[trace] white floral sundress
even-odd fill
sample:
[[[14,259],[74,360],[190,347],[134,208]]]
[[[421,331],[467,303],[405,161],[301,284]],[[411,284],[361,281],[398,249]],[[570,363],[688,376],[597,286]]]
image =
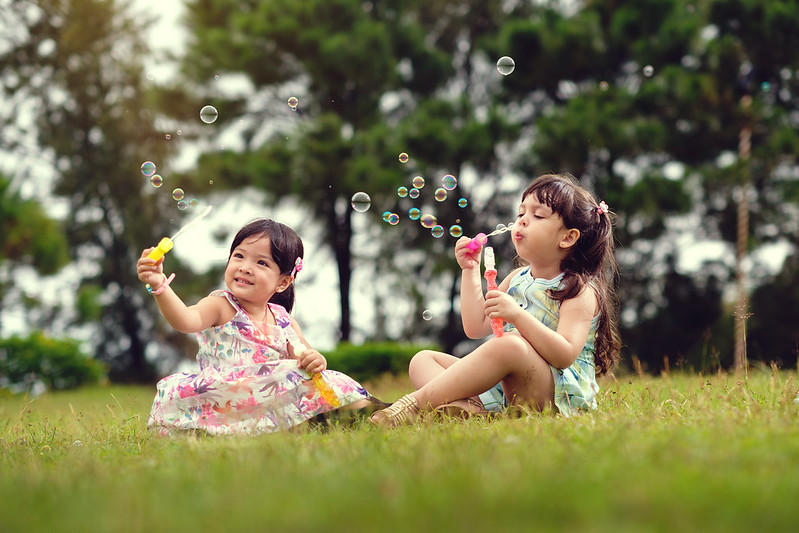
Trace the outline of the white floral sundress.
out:
[[[322,383],[318,385],[307,372],[299,369],[298,362],[289,356],[287,346],[289,341],[299,341],[298,337],[291,325],[291,317],[282,305],[268,304],[277,321],[277,326],[267,326],[268,335],[256,327],[229,291],[215,291],[210,295],[226,298],[238,312],[228,323],[196,333],[199,346],[197,357],[201,370],[197,373],[182,372],[165,377],[157,385],[157,391],[148,421],[148,426],[159,429],[162,434],[168,434],[175,430],[202,430],[214,435],[266,433],[292,427],[325,412],[371,397],[360,384],[345,374],[330,370],[321,371]]]

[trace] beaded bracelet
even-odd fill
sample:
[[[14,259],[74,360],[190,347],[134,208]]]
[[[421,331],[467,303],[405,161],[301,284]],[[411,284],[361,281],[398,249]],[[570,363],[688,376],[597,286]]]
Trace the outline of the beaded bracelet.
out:
[[[155,296],[159,295],[164,292],[166,288],[171,282],[175,277],[175,273],[173,273],[168,277],[164,274],[164,281],[160,287],[154,291],[150,285],[151,284],[146,284],[145,287],[149,294]]]

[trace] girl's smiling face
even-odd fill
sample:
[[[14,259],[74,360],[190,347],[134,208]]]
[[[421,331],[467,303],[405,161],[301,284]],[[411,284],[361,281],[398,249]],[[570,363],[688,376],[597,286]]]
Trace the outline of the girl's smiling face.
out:
[[[263,307],[276,292],[280,292],[286,289],[291,283],[291,276],[281,273],[272,256],[270,238],[264,235],[259,235],[244,240],[232,251],[227,264],[224,277],[226,285],[240,302],[249,302]]]

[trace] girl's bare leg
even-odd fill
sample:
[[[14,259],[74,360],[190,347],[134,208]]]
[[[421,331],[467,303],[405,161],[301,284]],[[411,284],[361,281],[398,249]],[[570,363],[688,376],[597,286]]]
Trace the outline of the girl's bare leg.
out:
[[[409,365],[409,376],[414,386],[418,389],[422,387],[431,381],[448,368],[461,359],[446,353],[429,350],[423,350],[415,355],[412,359]]]
[[[411,394],[422,406],[435,407],[448,402],[473,396],[482,393],[501,381],[507,398],[510,403],[530,404],[540,409],[544,409],[554,404],[554,382],[549,365],[523,338],[517,335],[506,335],[499,338],[492,339],[461,359],[453,357],[454,361],[437,373],[434,365],[429,361],[417,369],[419,379],[430,378],[417,391]],[[438,357],[438,361],[448,362],[450,359]]]

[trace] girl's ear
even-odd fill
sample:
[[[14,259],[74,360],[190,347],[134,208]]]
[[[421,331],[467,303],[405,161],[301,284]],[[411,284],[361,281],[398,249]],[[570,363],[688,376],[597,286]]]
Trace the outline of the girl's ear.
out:
[[[276,292],[280,293],[286,290],[290,286],[294,279],[289,275],[282,275],[276,287]]]
[[[572,228],[566,230],[561,239],[559,243],[559,247],[564,249],[572,247],[579,239],[580,235],[580,231],[576,228]]]

